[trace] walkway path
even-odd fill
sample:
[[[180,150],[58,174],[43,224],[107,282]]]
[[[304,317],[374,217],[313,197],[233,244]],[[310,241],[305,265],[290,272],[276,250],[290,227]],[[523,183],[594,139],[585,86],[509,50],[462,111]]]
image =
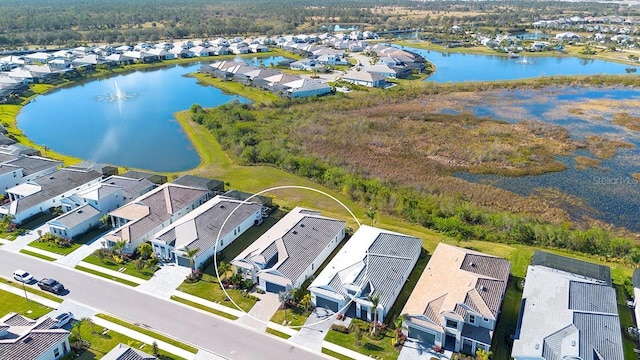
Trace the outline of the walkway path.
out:
[[[334,318],[334,312],[331,311],[324,308],[315,308],[306,321],[303,327],[295,334],[290,339],[290,341],[306,347],[314,351],[320,352],[323,346],[324,337],[331,328]]]
[[[44,234],[48,230],[48,226],[46,225],[42,225],[36,229],[29,231],[23,235],[19,236],[13,241],[6,241],[4,245],[3,244],[3,249],[15,252],[19,252],[20,250],[24,248],[31,242],[38,239],[38,230],[42,230]]]
[[[250,310],[248,314],[244,315],[238,319],[238,322],[261,331],[265,331],[267,327],[267,324],[271,318],[281,305],[277,294],[269,293],[265,294],[253,294],[260,298],[260,299]]]
[[[101,237],[99,237],[86,244],[81,245],[78,249],[65,256],[60,259],[56,260],[56,263],[67,266],[73,268],[80,263],[83,259],[92,254],[97,250],[101,248],[102,246],[101,242],[97,240]]]

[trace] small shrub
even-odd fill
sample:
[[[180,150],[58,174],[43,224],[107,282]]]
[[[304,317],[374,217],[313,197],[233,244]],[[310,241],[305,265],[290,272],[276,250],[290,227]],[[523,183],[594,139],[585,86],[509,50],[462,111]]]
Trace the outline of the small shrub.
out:
[[[333,324],[331,327],[332,330],[345,334],[349,334],[350,332],[349,328],[345,326],[336,324]]]

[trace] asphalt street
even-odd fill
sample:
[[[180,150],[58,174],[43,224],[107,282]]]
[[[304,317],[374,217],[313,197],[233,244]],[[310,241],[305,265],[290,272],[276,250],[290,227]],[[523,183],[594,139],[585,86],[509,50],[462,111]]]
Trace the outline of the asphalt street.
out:
[[[21,269],[29,272],[37,279],[48,277],[54,278],[62,283],[70,291],[64,297],[90,306],[102,311],[172,336],[211,352],[233,359],[313,359],[326,359],[322,355],[314,353],[286,342],[244,327],[233,322],[210,316],[168,300],[161,299],[126,286],[112,283],[63,266],[33,258],[27,255],[4,251],[0,246],[0,275],[10,278],[14,270]]]

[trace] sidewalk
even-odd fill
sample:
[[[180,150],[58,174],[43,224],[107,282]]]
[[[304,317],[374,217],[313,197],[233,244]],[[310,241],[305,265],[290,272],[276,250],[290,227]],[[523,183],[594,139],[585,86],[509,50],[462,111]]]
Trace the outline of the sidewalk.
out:
[[[238,322],[246,325],[263,332],[266,330],[268,322],[280,306],[278,295],[270,293],[263,294],[256,294],[260,299],[250,310],[249,312],[238,319]]]
[[[91,243],[82,245],[77,249],[69,254],[56,260],[56,263],[73,268],[81,262],[85,258],[90,255],[94,252],[102,247],[102,245],[98,239],[100,238],[95,238]]]
[[[295,343],[317,352],[321,352],[325,336],[333,324],[334,320],[334,312],[323,308],[316,308],[310,315],[302,328],[299,329],[298,333],[292,336],[289,340]]]
[[[46,229],[47,225],[45,224],[36,229],[29,231],[23,235],[19,236],[13,241],[4,241],[3,249],[15,252],[19,252],[20,250],[24,248],[31,242],[38,239],[37,229],[42,229],[44,234]]]
[[[148,280],[125,274],[100,266],[92,264],[82,261],[80,261],[77,265],[108,275],[114,277],[123,279],[132,282],[139,284],[142,284]]]
[[[201,305],[223,312],[224,312],[237,317],[240,318],[246,314],[238,309],[228,307],[199,297],[182,292],[178,290],[175,290],[172,295]]]

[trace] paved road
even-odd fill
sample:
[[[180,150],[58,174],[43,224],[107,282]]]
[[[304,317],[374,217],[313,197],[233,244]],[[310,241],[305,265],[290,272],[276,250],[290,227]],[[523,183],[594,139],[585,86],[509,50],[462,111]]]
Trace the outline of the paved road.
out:
[[[323,355],[317,354],[226,320],[219,319],[185,307],[179,304],[143,293],[127,287],[99,279],[65,267],[20,254],[6,251],[0,247],[0,276],[10,277],[15,269],[27,270],[37,278],[52,277],[64,284],[71,292],[64,297],[96,308],[133,322],[146,325],[161,332],[165,333],[207,350],[232,359],[326,359]]]

